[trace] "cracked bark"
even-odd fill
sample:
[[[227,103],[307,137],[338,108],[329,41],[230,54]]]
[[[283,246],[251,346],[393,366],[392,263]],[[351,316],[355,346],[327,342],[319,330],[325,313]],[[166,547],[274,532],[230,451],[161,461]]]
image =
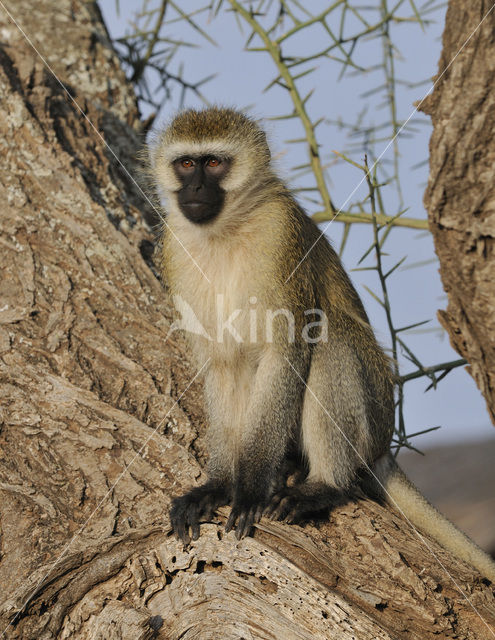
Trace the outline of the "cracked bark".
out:
[[[487,624],[495,627],[494,587],[430,540],[429,547],[469,599],[469,603],[429,551],[396,513],[360,498],[335,511],[328,522],[302,528],[262,522],[251,539],[240,541],[223,533],[224,512],[203,527],[199,541],[186,551],[169,535],[168,509],[171,497],[201,480],[204,456],[201,382],[195,382],[180,335],[166,339],[172,307],[149,262],[154,214],[133,183],[10,20],[0,11],[2,42],[0,50],[1,117],[0,314],[0,629],[9,639],[88,638],[96,639],[197,638],[372,639],[487,638]],[[134,96],[118,65],[95,5],[76,0],[46,0],[41,4],[20,0],[11,6],[17,20],[131,173],[135,174],[140,127]]]
[[[477,29],[481,21],[492,7],[492,3],[479,0],[468,3],[457,0],[451,0],[448,8],[438,75],[440,79],[433,93],[422,106],[422,110],[431,115],[434,129],[430,142],[430,175],[425,200],[440,266],[441,279],[448,296],[448,309],[439,311],[439,318],[449,335],[452,346],[469,362],[468,369],[485,398],[490,416],[495,423],[495,183],[494,175],[495,157],[495,97],[493,91],[495,76],[495,15],[493,10]],[[447,67],[472,33],[471,38],[450,67]]]

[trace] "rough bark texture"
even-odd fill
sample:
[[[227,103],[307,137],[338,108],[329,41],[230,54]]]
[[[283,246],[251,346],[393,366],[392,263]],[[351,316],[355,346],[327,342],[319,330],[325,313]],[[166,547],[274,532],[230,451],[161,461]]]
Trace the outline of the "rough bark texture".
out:
[[[397,514],[360,498],[335,511],[329,522],[303,528],[262,522],[253,538],[238,543],[220,527],[224,514],[202,527],[201,539],[185,551],[169,534],[168,508],[171,496],[202,480],[203,445],[200,383],[194,379],[178,334],[166,340],[170,317],[170,302],[148,263],[153,238],[142,216],[153,221],[153,215],[130,180],[12,22],[0,8],[0,127],[1,131],[0,286],[0,635],[26,640],[55,638],[128,639],[164,638],[371,639],[486,638],[495,627],[494,587],[429,540],[427,547]],[[140,144],[138,115],[132,91],[120,70],[95,6],[78,0],[18,1],[9,5],[16,18],[131,173],[135,170],[134,155]]]
[[[439,81],[433,93],[421,108],[432,117],[434,129],[430,144],[430,176],[425,202],[440,264],[440,274],[449,299],[447,311],[439,311],[440,320],[448,332],[453,346],[469,363],[469,370],[485,398],[491,418],[495,423],[495,94],[493,90],[495,79],[495,10],[491,12],[478,29],[478,25],[492,7],[493,2],[478,0],[450,0],[443,39],[443,49],[439,65]],[[475,30],[470,40],[451,64],[453,59]]]

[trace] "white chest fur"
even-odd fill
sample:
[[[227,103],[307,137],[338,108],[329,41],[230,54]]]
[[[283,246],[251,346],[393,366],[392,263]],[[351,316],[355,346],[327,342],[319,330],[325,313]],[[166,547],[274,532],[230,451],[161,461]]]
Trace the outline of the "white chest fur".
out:
[[[174,230],[177,237],[169,236],[168,250],[171,254],[165,258],[172,264],[174,303],[181,317],[180,323],[186,334],[199,364],[208,358],[228,360],[239,357],[241,352],[257,352],[263,345],[263,332],[262,327],[265,309],[260,293],[260,283],[266,280],[270,265],[269,250],[258,240],[253,243],[252,231],[240,232],[226,239],[208,233],[201,227],[194,227],[189,223]]]

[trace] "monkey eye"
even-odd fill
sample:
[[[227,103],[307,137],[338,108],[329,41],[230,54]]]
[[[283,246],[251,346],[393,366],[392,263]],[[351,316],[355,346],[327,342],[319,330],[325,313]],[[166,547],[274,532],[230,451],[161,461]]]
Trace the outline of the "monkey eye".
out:
[[[221,160],[215,157],[212,157],[208,159],[206,163],[208,167],[217,167],[221,164]]]
[[[194,164],[193,160],[186,158],[185,158],[181,160],[180,163],[182,167],[188,169],[194,166]]]

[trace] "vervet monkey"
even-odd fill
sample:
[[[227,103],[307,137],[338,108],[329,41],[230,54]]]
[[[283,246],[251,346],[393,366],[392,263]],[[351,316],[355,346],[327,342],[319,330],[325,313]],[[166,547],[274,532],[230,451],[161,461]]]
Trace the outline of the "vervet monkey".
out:
[[[185,544],[199,536],[199,521],[210,517],[217,506],[231,503],[232,507],[225,529],[234,529],[238,538],[247,535],[263,514],[294,522],[345,501],[350,489],[363,483],[403,511],[409,520],[495,582],[495,562],[433,508],[407,480],[389,453],[394,424],[394,380],[389,360],[377,342],[362,303],[334,250],[274,171],[265,134],[255,121],[235,110],[215,107],[181,112],[159,137],[153,157],[153,175],[161,194],[166,200],[168,213],[163,245],[163,273],[181,313],[191,309],[202,331],[186,333],[197,364],[205,369],[205,394],[209,425],[209,481],[172,501],[171,522],[176,534]],[[291,459],[298,463],[301,475],[294,484],[286,484]]]

